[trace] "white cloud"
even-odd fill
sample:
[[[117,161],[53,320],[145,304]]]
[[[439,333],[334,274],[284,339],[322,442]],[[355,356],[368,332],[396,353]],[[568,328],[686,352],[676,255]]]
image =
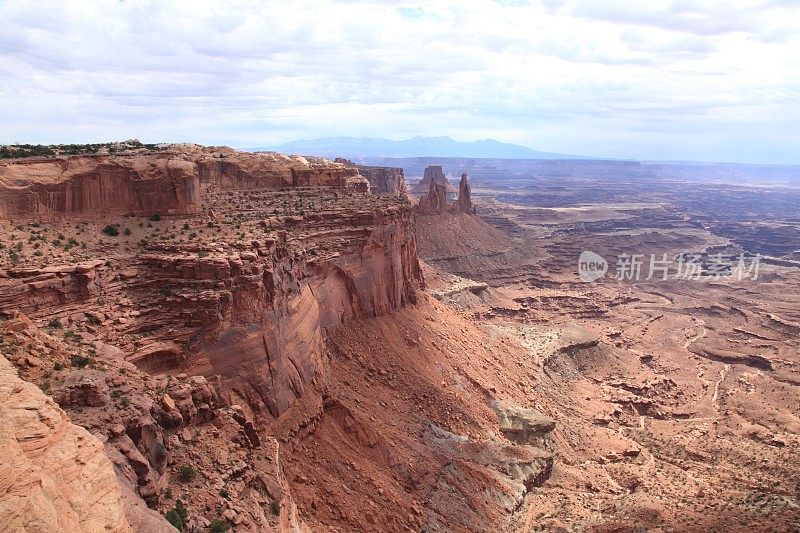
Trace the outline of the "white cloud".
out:
[[[379,136],[448,135],[465,140],[493,137],[545,150],[637,158],[800,161],[800,33],[800,6],[785,0],[744,0],[733,3],[687,0],[640,2],[586,0],[425,2],[421,1],[211,1],[185,2],[0,0],[0,94],[4,109],[0,123],[0,142],[60,142],[135,137],[153,141],[181,140],[249,146],[327,135]]]

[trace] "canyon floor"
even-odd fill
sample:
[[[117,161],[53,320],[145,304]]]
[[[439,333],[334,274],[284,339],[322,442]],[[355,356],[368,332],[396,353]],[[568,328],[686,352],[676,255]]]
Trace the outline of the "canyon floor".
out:
[[[425,273],[429,288],[437,298],[470,317],[489,335],[517,343],[528,350],[523,360],[503,356],[505,369],[518,377],[539,409],[557,422],[550,439],[555,458],[551,477],[532,494],[525,530],[796,531],[800,524],[800,373],[800,270],[793,261],[798,245],[769,238],[775,227],[797,225],[774,219],[787,215],[779,209],[765,209],[759,222],[720,221],[674,202],[654,202],[652,192],[637,184],[599,184],[597,189],[560,181],[557,199],[541,192],[547,185],[520,189],[476,188],[480,221],[458,216],[418,217],[420,256],[430,264]],[[760,262],[758,273],[677,278],[677,254],[768,252],[788,244],[788,254],[776,263]],[[587,284],[579,279],[578,258],[585,249],[599,254],[611,262],[607,276]],[[623,254],[643,254],[644,262],[639,279],[616,279],[615,258]],[[659,271],[648,281],[650,253],[661,259],[665,252],[672,261],[667,272]],[[705,211],[726,213],[724,192],[709,198]],[[625,191],[626,203],[605,199],[616,190]],[[800,190],[770,191],[799,201]],[[741,215],[732,202],[725,217]],[[722,225],[730,231],[714,233]]]
[[[11,162],[0,168],[3,225],[0,261],[0,350],[13,367],[0,360],[0,459],[0,518],[13,529],[109,531],[475,531],[796,531],[800,525],[800,286],[797,189],[660,184],[599,180],[482,182],[473,186],[477,216],[453,209],[421,215],[405,195],[400,169],[356,168],[350,163],[181,145],[114,155]],[[620,254],[643,254],[645,275],[650,254],[672,258],[683,252],[701,257],[697,279],[676,279],[676,264],[649,279],[616,279]],[[608,273],[593,282],[580,281],[578,257],[589,250],[609,260]],[[709,275],[710,257],[745,257],[748,268]],[[763,254],[756,276],[752,264],[755,253]]]

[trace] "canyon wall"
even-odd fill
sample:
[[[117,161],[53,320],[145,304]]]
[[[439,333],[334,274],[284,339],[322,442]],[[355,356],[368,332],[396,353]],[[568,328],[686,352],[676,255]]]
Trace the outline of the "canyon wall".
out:
[[[394,196],[404,195],[406,192],[406,186],[404,174],[402,168],[382,167],[368,166],[358,165],[358,172],[369,181],[372,191],[376,194]]]
[[[142,150],[120,155],[98,155],[45,159],[19,159],[0,162],[0,218],[17,221],[48,220],[66,216],[79,219],[90,219],[100,215],[187,215],[200,213],[203,201],[201,186],[211,185],[239,188],[330,187],[367,190],[367,182],[355,168],[319,159],[268,153],[242,153],[226,148],[205,148],[193,145],[175,145],[156,152]]]
[[[0,167],[5,184],[14,173],[30,203],[1,202],[28,210],[13,213],[15,217],[33,214],[82,214],[91,206],[92,216],[105,214],[110,223],[123,214],[156,211],[168,213],[164,202],[152,202],[124,184],[146,182],[153,188],[170,189],[178,178],[192,184],[192,202],[173,202],[173,210],[208,218],[195,219],[197,240],[189,244],[141,239],[136,249],[104,251],[105,258],[54,265],[49,261],[41,267],[10,266],[0,277],[0,311],[19,310],[35,319],[56,316],[90,316],[101,322],[97,336],[120,347],[138,367],[152,373],[185,373],[215,376],[229,403],[240,403],[265,416],[277,417],[321,379],[323,340],[341,323],[353,317],[379,316],[411,302],[423,280],[417,259],[411,207],[403,197],[380,199],[363,193],[365,181],[356,168],[324,160],[202,149],[172,150],[154,155],[83,157],[28,164],[16,163]],[[210,239],[198,235],[204,231],[222,231],[218,220],[234,213],[229,224],[250,227],[248,239],[235,235]],[[99,175],[97,169],[127,168],[111,190],[94,187],[103,176],[117,176],[111,171]],[[72,191],[68,197],[90,198],[86,203],[63,202],[65,191]],[[231,194],[242,194],[235,203],[229,199]],[[23,180],[23,171],[36,171]]]
[[[397,196],[404,196],[407,190],[403,168],[393,167],[372,166],[364,165],[357,165],[348,159],[342,158],[336,158],[335,162],[344,164],[350,167],[355,167],[360,175],[367,179],[370,185],[371,192],[376,195]]]
[[[207,439],[216,439],[221,428],[235,436],[236,454],[255,454],[265,445],[258,432],[276,421],[300,400],[318,404],[325,393],[328,355],[325,340],[347,321],[384,315],[415,301],[423,280],[417,257],[412,208],[407,199],[398,195],[375,196],[357,168],[327,160],[187,146],[172,146],[159,151],[33,161],[17,160],[0,164],[0,209],[5,238],[14,235],[0,258],[0,314],[15,331],[15,345],[31,347],[13,358],[29,379],[45,382],[52,396],[80,425],[107,437],[106,448],[125,492],[136,496],[132,509],[173,505],[162,494],[183,447],[175,439],[175,432],[211,432]],[[261,528],[271,520],[263,498],[239,513]],[[269,485],[273,500],[281,499],[280,476],[274,461]],[[132,513],[140,531],[159,527],[151,515]],[[59,368],[52,384],[48,368]],[[259,479],[248,473],[247,483],[259,484]],[[105,232],[109,225],[118,228],[116,235]],[[221,466],[220,476],[233,475]]]
[[[136,214],[169,213],[192,214],[200,210],[200,193],[197,173],[192,162],[178,159],[159,158],[145,161],[140,158],[87,157],[42,161],[19,160],[0,164],[0,217],[17,221],[48,219],[65,215],[92,217],[102,213],[132,213]]]

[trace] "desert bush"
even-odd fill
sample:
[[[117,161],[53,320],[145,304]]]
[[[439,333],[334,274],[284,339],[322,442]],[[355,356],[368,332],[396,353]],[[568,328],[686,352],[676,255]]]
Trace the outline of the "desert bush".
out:
[[[182,502],[181,500],[176,500],[175,506],[164,514],[167,521],[180,531],[183,531],[186,525],[188,518],[188,510]]]
[[[78,368],[83,368],[91,363],[91,357],[83,356],[79,354],[75,354],[71,356],[70,361],[72,366]]]
[[[214,533],[224,533],[230,530],[230,523],[225,519],[216,519],[212,520],[209,526],[209,532]]]
[[[181,465],[178,470],[178,476],[181,481],[185,482],[189,482],[195,479],[197,475],[196,470],[192,466],[186,465]]]
[[[117,226],[115,225],[106,225],[102,230],[103,233],[109,236],[118,236],[119,234],[119,230]]]

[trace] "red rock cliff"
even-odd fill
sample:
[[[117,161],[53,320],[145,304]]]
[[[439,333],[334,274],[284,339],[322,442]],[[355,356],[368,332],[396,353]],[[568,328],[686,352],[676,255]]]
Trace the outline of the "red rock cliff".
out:
[[[366,189],[366,180],[358,174],[357,169],[314,158],[291,157],[269,153],[244,153],[225,148],[204,148],[193,145],[174,145],[159,151],[137,151],[121,155],[102,155],[30,160],[25,159],[0,162],[0,219],[21,220],[46,220],[66,216],[84,219],[104,215],[132,214],[136,215],[167,214],[184,215],[199,213],[203,201],[201,187],[212,184],[222,187],[247,188],[313,187],[324,186],[343,188]]]
[[[372,194],[391,196],[404,196],[407,190],[403,168],[373,166],[357,165],[346,159],[338,157],[335,161],[357,169],[358,173],[365,178],[369,183]]]
[[[410,204],[402,198],[380,198],[358,192],[363,179],[354,168],[328,161],[195,148],[131,156],[90,158],[82,157],[28,164],[17,162],[0,167],[5,185],[12,173],[24,187],[17,192],[6,185],[2,207],[16,218],[47,213],[83,213],[91,206],[93,215],[104,215],[96,224],[120,223],[119,215],[127,213],[171,212],[200,213],[202,217],[145,224],[146,218],[131,222],[139,246],[103,249],[121,241],[94,243],[74,254],[71,264],[54,260],[11,265],[0,275],[0,311],[21,310],[34,319],[55,316],[90,316],[99,323],[97,337],[120,347],[137,366],[151,373],[184,373],[214,376],[229,403],[240,403],[265,416],[277,417],[320,380],[325,368],[322,363],[323,339],[348,318],[383,315],[414,300],[416,288],[422,284]],[[94,183],[116,173],[98,174],[98,168],[125,168],[131,184],[146,181],[151,190],[171,191],[178,176],[191,186],[193,201],[182,202],[166,193],[150,202],[113,179],[105,185],[117,185],[122,190],[103,188],[80,189],[76,183]],[[64,190],[82,191],[79,196],[91,198],[89,203],[64,202]],[[70,170],[49,181],[42,177],[44,165]],[[175,231],[190,219],[192,235],[178,237]],[[9,194],[28,199],[26,204],[8,200]]]

